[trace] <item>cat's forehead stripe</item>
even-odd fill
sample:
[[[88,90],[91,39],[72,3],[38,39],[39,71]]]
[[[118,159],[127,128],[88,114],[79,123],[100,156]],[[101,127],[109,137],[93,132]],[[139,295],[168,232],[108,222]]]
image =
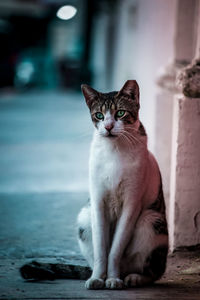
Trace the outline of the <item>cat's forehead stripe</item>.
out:
[[[112,92],[110,93],[100,93],[98,98],[97,98],[95,102],[94,100],[90,108],[92,113],[99,111],[103,113],[105,115],[106,112],[109,111],[113,114],[118,110],[123,109],[121,110],[126,110],[130,112],[135,120],[137,119],[138,107],[139,106],[135,105],[134,101],[127,96],[122,94],[119,98],[119,96],[117,92]]]
[[[106,106],[107,105],[103,104],[102,109],[101,109],[104,114],[106,113]]]
[[[112,111],[112,112],[116,110],[116,108],[117,108],[115,103],[111,100],[109,99],[108,101],[107,99],[101,107],[101,109],[102,113],[106,114],[105,113],[109,110]]]
[[[116,109],[116,105],[113,103],[112,102],[111,109],[113,111]]]

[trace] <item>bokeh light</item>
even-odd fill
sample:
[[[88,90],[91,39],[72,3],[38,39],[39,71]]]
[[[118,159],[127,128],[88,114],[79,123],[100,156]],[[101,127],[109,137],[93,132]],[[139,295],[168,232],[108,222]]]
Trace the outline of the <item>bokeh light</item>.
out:
[[[73,6],[69,5],[65,5],[65,6],[60,7],[57,12],[57,17],[62,20],[67,20],[71,19],[76,15],[77,11],[77,9]]]

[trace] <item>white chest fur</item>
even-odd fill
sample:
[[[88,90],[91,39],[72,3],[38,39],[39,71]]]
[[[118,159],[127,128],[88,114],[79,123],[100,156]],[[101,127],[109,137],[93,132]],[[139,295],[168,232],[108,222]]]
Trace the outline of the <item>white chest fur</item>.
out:
[[[94,198],[98,198],[98,201],[104,201],[108,209],[109,213],[112,217],[119,215],[124,200],[123,196],[126,194],[126,190],[137,185],[136,179],[138,178],[139,171],[137,170],[141,169],[141,157],[137,154],[138,150],[130,149],[130,148],[125,151],[121,152],[119,148],[110,140],[106,138],[100,138],[94,136],[94,138],[91,146],[90,161],[89,170],[90,168],[90,191],[91,195],[95,195]]]
[[[121,159],[120,154],[117,150],[112,144],[112,143],[102,138],[101,140],[94,139],[91,147],[90,160],[90,167],[89,165],[90,173],[90,181],[92,185],[99,185],[106,190],[110,191],[115,189],[121,180],[122,174],[122,163]]]

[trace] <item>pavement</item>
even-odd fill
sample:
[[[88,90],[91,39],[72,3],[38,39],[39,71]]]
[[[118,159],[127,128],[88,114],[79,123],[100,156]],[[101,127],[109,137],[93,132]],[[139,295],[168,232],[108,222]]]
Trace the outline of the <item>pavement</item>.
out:
[[[99,291],[89,291],[84,288],[84,281],[76,280],[61,280],[37,282],[27,282],[22,279],[19,273],[19,268],[25,263],[35,260],[51,262],[86,264],[80,253],[76,237],[76,217],[80,209],[88,200],[88,167],[89,147],[93,129],[88,110],[81,94],[71,92],[37,91],[18,93],[8,91],[0,95],[0,230],[0,299],[139,299],[179,299],[183,300],[190,299],[195,300],[200,299],[199,274],[197,273],[194,278],[181,276],[175,269],[185,265],[185,260],[180,262],[176,257],[170,259],[169,269],[166,276],[159,282],[151,287],[114,291],[107,290]],[[195,257],[187,261],[188,268],[192,261],[197,262]],[[178,275],[174,279],[173,274]]]

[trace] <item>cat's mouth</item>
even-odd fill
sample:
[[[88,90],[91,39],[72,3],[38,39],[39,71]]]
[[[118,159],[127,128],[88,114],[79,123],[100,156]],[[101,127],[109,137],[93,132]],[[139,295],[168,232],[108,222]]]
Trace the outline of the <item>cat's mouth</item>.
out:
[[[105,138],[113,139],[117,137],[119,135],[109,132],[103,132],[99,134],[101,135],[100,136],[104,137]]]
[[[114,138],[118,136],[111,134],[113,133],[110,133],[105,137]]]

